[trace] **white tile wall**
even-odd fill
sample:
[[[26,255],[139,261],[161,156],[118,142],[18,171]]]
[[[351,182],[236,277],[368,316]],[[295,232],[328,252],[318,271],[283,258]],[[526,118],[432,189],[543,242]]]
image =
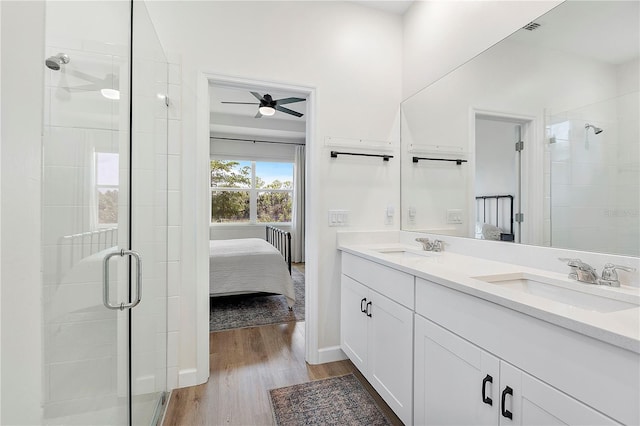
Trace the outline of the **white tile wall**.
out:
[[[182,222],[182,216],[181,193],[178,191],[168,191],[168,224],[171,226],[180,226]]]
[[[169,117],[170,119],[179,120],[181,119],[182,102],[182,98],[181,87],[179,84],[169,84],[169,98],[171,107]]]
[[[167,314],[168,330],[171,332],[175,332],[179,331],[180,317],[180,296],[173,296],[168,298],[168,316]],[[174,354],[171,355],[174,356]]]
[[[180,120],[170,119],[168,128],[169,138],[169,154],[176,155],[180,155],[182,148],[181,144],[182,124]]]
[[[568,247],[589,251],[610,252],[640,255],[640,236],[639,205],[640,181],[638,147],[639,136],[637,115],[633,118],[628,115],[627,110],[637,108],[638,101],[630,101],[630,97],[623,96],[616,100],[604,102],[548,118],[551,123],[567,122],[569,126],[557,131],[556,143],[547,146],[550,157],[544,156],[550,167],[550,174],[544,176],[551,182],[546,197],[550,197],[549,241],[553,246]],[[584,131],[586,122],[601,127],[605,130],[597,136],[592,130]],[[627,107],[619,111],[620,104]]]
[[[168,241],[168,252],[167,279],[169,302],[169,314],[167,320],[169,332],[167,343],[167,389],[178,388],[180,331],[181,326],[180,307],[180,291],[182,276],[182,146],[182,99],[181,95],[182,85],[182,63],[181,55],[173,52],[168,52],[168,73],[169,117],[167,130],[168,134],[168,162],[167,166],[168,180],[168,222],[169,226]]]
[[[180,292],[180,261],[169,261],[168,264],[168,271],[167,275],[168,287],[168,296],[179,296]]]

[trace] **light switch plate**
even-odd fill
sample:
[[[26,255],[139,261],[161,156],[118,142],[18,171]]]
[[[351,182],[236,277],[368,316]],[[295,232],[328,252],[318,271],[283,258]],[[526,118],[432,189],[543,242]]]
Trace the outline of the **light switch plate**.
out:
[[[395,209],[393,205],[388,205],[386,209],[385,220],[385,224],[388,225],[393,225],[394,221]]]
[[[333,227],[348,226],[349,220],[349,210],[328,210],[328,226]]]

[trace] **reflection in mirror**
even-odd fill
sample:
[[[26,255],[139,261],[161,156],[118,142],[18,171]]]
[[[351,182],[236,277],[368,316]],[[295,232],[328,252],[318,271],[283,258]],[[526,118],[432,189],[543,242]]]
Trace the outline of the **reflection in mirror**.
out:
[[[403,102],[402,106],[401,139],[402,229],[460,236],[637,256],[640,252],[640,177],[639,173],[640,105],[640,3],[620,1],[571,1],[562,4],[535,20],[535,29],[522,29]],[[414,157],[433,159],[415,162]]]

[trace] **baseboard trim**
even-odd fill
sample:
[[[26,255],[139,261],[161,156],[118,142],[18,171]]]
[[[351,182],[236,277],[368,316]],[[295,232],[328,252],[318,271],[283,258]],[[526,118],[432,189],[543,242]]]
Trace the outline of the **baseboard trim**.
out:
[[[340,346],[330,346],[332,347],[327,347],[319,349],[317,358],[318,360],[318,364],[322,364],[332,362],[344,360],[349,358],[345,354],[341,349]]]
[[[197,374],[197,369],[193,368],[185,369],[179,371],[178,376],[178,387],[180,388],[198,385]]]

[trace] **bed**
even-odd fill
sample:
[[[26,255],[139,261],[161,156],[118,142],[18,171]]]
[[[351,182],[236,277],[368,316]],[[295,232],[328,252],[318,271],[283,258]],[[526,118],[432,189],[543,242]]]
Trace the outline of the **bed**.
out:
[[[288,305],[291,308],[296,300],[291,276],[290,255],[290,233],[268,226],[266,238],[272,242],[258,238],[237,239],[229,240],[210,240],[210,296],[236,295],[260,292],[285,295]],[[288,249],[286,244],[280,249],[281,242],[288,242]]]
[[[476,217],[475,238],[480,239],[506,241],[514,241],[514,231],[513,227],[514,219],[514,197],[511,195],[486,195],[482,196],[476,196]]]

